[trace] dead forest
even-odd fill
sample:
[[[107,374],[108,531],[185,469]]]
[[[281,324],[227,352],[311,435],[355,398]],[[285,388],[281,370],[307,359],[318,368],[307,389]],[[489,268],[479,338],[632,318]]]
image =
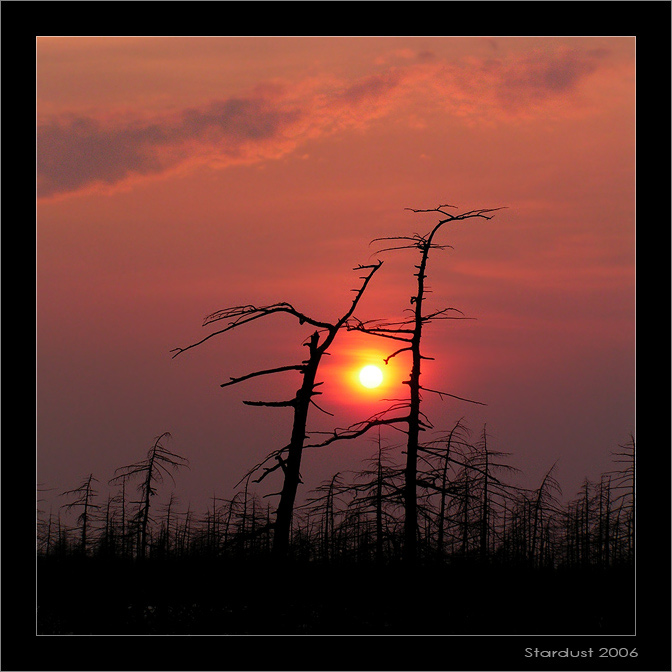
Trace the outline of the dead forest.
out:
[[[339,473],[312,489],[294,511],[287,557],[281,562],[272,553],[273,513],[269,502],[255,493],[248,478],[231,499],[215,497],[206,511],[193,511],[178,498],[179,469],[186,461],[163,446],[168,436],[158,437],[146,461],[120,468],[110,480],[115,489],[103,501],[92,473],[76,488],[61,494],[65,505],[56,513],[37,510],[37,628],[43,634],[250,634],[377,633],[476,634],[526,632],[530,629],[627,633],[632,626],[635,541],[635,439],[613,450],[613,468],[594,481],[587,480],[573,497],[564,497],[552,467],[534,490],[512,485],[516,471],[507,465],[507,455],[490,446],[485,426],[474,438],[462,419],[444,437],[424,449],[418,476],[424,495],[418,500],[417,565],[410,578],[404,562],[403,471],[400,447],[376,440],[370,457],[356,471]],[[539,590],[555,605],[540,619],[531,605]],[[406,599],[423,602],[422,610],[435,616],[418,622],[414,610],[400,607]],[[577,612],[575,601],[587,593],[596,595],[590,609]],[[490,600],[501,592],[495,603],[519,617],[500,619]],[[410,581],[419,588],[404,596],[404,586]]]
[[[293,363],[229,378],[221,387],[268,375],[300,374],[302,384],[291,399],[242,402],[293,414],[291,435],[241,478],[233,497],[213,496],[207,511],[196,511],[179,497],[180,470],[190,468],[189,459],[172,450],[168,431],[157,437],[142,459],[105,475],[89,473],[74,487],[60,493],[58,510],[41,508],[39,491],[37,522],[37,631],[43,634],[537,634],[631,634],[634,620],[635,495],[635,436],[612,449],[611,468],[595,480],[585,479],[579,491],[564,494],[553,463],[535,486],[521,487],[519,475],[484,427],[470,427],[465,416],[438,430],[424,411],[423,399],[432,394],[476,404],[449,391],[426,388],[421,374],[434,358],[425,352],[423,334],[438,321],[469,319],[454,307],[430,307],[430,254],[452,248],[438,239],[450,227],[492,218],[499,207],[453,213],[449,204],[412,213],[439,219],[428,233],[379,238],[377,255],[412,253],[412,295],[401,319],[364,320],[355,315],[371,282],[378,282],[383,261],[356,266],[360,281],[335,321],[306,314],[288,302],[230,306],[206,316],[203,326],[211,330],[203,339],[172,351],[177,357],[212,338],[278,314],[311,330]],[[335,340],[351,330],[389,343],[389,357],[409,358],[408,396],[354,425],[316,436],[308,431],[309,413],[325,412],[314,400],[320,393],[320,364]],[[353,440],[368,441],[369,457],[351,470],[335,473],[321,483],[303,483],[300,476],[303,450]],[[261,497],[254,487],[268,477],[282,481],[278,499]],[[390,441],[391,435],[406,437],[400,444]]]

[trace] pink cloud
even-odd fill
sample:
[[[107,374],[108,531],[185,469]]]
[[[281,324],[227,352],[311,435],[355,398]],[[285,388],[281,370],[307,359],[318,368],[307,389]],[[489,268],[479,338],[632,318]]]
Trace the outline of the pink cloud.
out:
[[[159,173],[187,160],[191,155],[202,153],[204,147],[213,148],[231,163],[243,159],[249,145],[261,145],[281,135],[283,130],[301,114],[297,111],[279,109],[263,98],[233,98],[223,101],[217,101],[204,108],[184,110],[176,119],[119,123],[104,123],[93,118],[73,115],[38,125],[37,132],[37,197],[46,197],[63,192],[74,191],[94,184],[114,185],[130,177]]]
[[[37,125],[37,196],[44,198],[94,187],[113,187],[133,179],[155,175],[195,162],[207,161],[219,167],[276,158],[296,149],[302,142],[350,128],[362,128],[396,112],[405,112],[410,122],[413,110],[438,109],[450,115],[490,121],[512,115],[535,113],[572,93],[586,77],[596,71],[607,52],[560,50],[553,53],[532,52],[448,62],[425,56],[412,63],[382,70],[353,81],[343,81],[328,75],[282,86],[276,84],[260,85],[251,94],[214,101],[205,106],[188,108],[170,117],[131,121],[126,118],[109,120],[78,114],[49,118]]]

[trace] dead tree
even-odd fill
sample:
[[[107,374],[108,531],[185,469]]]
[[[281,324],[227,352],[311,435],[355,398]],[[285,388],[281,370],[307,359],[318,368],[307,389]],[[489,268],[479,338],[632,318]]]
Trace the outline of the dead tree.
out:
[[[148,450],[146,459],[139,462],[116,469],[114,477],[110,480],[111,484],[132,476],[140,476],[142,480],[137,488],[141,494],[140,506],[136,518],[140,530],[139,559],[145,559],[148,540],[148,525],[150,521],[150,515],[151,497],[157,494],[156,486],[163,482],[164,475],[168,475],[174,483],[172,472],[183,466],[188,466],[188,459],[170,451],[161,444],[162,440],[170,437],[170,433],[166,432],[156,438],[152,447]]]
[[[165,518],[159,533],[158,548],[159,552],[166,557],[169,557],[174,549],[170,546],[173,541],[173,527],[176,527],[175,520],[176,516],[175,509],[178,499],[173,492],[171,494],[169,500],[162,508],[165,514]]]
[[[233,385],[252,378],[287,371],[298,371],[302,378],[301,386],[292,399],[280,401],[243,401],[246,405],[293,408],[293,423],[290,441],[286,446],[271,453],[244,477],[263,469],[261,476],[254,482],[259,482],[272,472],[281,469],[284,475],[284,479],[274,524],[273,555],[277,558],[284,558],[288,553],[292,515],[297,491],[300,481],[300,469],[303,449],[307,434],[307,423],[310,404],[324,412],[314,401],[312,397],[322,394],[314,389],[323,383],[316,380],[320,363],[340,330],[344,328],[360,301],[369,282],[383,262],[379,261],[373,265],[358,266],[353,270],[366,270],[366,274],[361,277],[363,281],[346,313],[333,323],[317,320],[295,309],[291,304],[284,302],[258,307],[251,305],[236,306],[216,312],[205,318],[204,326],[223,321],[228,322],[225,327],[210,334],[198,342],[184,348],[173,349],[175,356],[201,344],[210,338],[264,317],[279,313],[285,313],[297,319],[301,325],[307,324],[316,329],[303,344],[308,348],[308,358],[297,364],[257,371],[225,382],[220,387]]]
[[[73,495],[74,500],[62,506],[67,510],[76,507],[82,507],[82,512],[78,517],[77,521],[81,524],[80,551],[85,556],[87,552],[87,537],[89,530],[91,511],[100,507],[92,502],[97,493],[93,487],[93,482],[98,480],[91,473],[82,483],[78,488],[61,493],[62,496]]]
[[[624,556],[628,561],[632,561],[634,557],[635,539],[635,509],[636,459],[636,445],[634,437],[631,433],[629,442],[619,446],[620,450],[612,453],[614,457],[614,462],[623,466],[608,473],[614,478],[611,487],[615,494],[614,505],[618,507],[616,511],[617,517],[616,534],[620,535],[618,529],[623,520],[625,530],[623,536],[625,541],[624,548]]]
[[[336,551],[335,540],[335,522],[338,510],[343,507],[342,496],[348,492],[348,488],[344,483],[339,471],[329,479],[321,483],[306,500],[302,508],[306,510],[308,517],[317,518],[318,522],[319,556],[325,563],[334,560]]]
[[[559,513],[560,507],[559,497],[562,493],[560,485],[553,474],[557,464],[557,460],[545,475],[540,486],[534,493],[533,510],[533,516],[529,556],[531,564],[535,564],[535,556],[537,552],[537,541],[542,538],[541,531],[545,523],[545,516],[551,515]],[[540,554],[539,565],[543,561]]]
[[[37,506],[36,515],[36,528],[38,548],[44,547],[44,553],[48,557],[51,544],[52,532],[52,512],[50,507],[49,517],[47,521],[43,520],[41,516],[45,512]],[[48,488],[43,485],[45,484],[37,484],[37,493],[45,492],[53,490],[53,488]],[[44,498],[38,497],[36,502],[38,505],[46,500]]]
[[[384,552],[385,540],[390,538],[389,530],[396,520],[396,513],[402,509],[401,495],[402,491],[401,480],[403,470],[395,465],[389,454],[400,446],[384,446],[381,439],[380,426],[378,426],[377,449],[375,454],[364,460],[365,469],[354,473],[354,479],[347,487],[354,495],[349,505],[350,511],[356,511],[367,516],[372,515],[374,523],[374,559],[377,564],[382,565],[386,559]]]
[[[372,470],[359,473],[365,477],[368,473],[372,478],[370,485],[373,491],[369,496],[374,505],[376,528],[376,539],[375,558],[377,563],[381,565],[383,561],[384,509],[384,501],[389,498],[390,490],[394,495],[398,490],[393,483],[394,477],[399,475],[399,470],[395,470],[388,462],[384,461],[384,450],[381,440],[380,427],[378,427],[377,452],[375,457],[366,461],[373,466]]]
[[[407,438],[404,505],[405,509],[404,529],[405,559],[409,565],[414,565],[417,557],[417,522],[418,518],[417,495],[418,452],[420,444],[420,433],[433,426],[421,410],[422,392],[434,393],[467,401],[472,401],[446,392],[426,388],[421,383],[421,361],[433,359],[422,354],[421,347],[423,327],[434,320],[457,319],[467,319],[456,308],[446,308],[432,312],[422,312],[428,289],[426,283],[429,254],[432,249],[442,250],[451,247],[434,243],[435,236],[445,224],[476,218],[491,219],[491,213],[502,208],[473,210],[452,216],[446,209],[455,206],[441,205],[432,209],[408,209],[416,213],[437,213],[441,218],[428,234],[420,235],[378,238],[373,241],[395,241],[393,246],[381,249],[378,253],[395,250],[417,250],[420,254],[419,264],[414,267],[418,270],[414,275],[417,279],[416,292],[410,297],[411,317],[396,323],[377,321],[351,323],[351,328],[370,334],[402,342],[403,346],[390,354],[384,361],[388,363],[390,359],[404,352],[410,352],[412,361],[409,379],[403,382],[409,386],[408,414],[405,419]]]
[[[444,554],[446,507],[446,501],[448,493],[448,469],[450,465],[457,446],[458,452],[466,445],[466,435],[468,431],[460,418],[450,431],[445,440],[445,450],[440,469],[440,505],[438,515],[437,552],[439,558],[442,558]]]

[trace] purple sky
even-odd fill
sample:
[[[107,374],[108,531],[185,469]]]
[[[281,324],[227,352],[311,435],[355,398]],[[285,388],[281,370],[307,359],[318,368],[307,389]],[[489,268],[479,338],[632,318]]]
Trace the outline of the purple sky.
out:
[[[372,238],[428,232],[437,218],[404,210],[452,203],[462,210],[506,206],[491,220],[472,220],[443,230],[438,241],[454,248],[430,256],[431,306],[455,307],[476,320],[430,324],[425,339],[426,385],[486,403],[487,407],[427,396],[425,410],[439,434],[464,415],[476,441],[486,422],[492,449],[513,453],[509,462],[523,471],[522,484],[534,487],[556,459],[565,498],[572,498],[585,477],[594,479],[611,467],[610,453],[635,433],[635,37],[434,37],[430,36],[272,37],[46,37],[37,39],[37,481],[52,489],[42,509],[63,503],[50,495],[75,487],[92,471],[103,494],[115,468],[141,460],[157,435],[171,432],[170,449],[190,459],[191,470],[178,473],[176,490],[182,505],[204,513],[211,496],[229,497],[246,470],[289,440],[291,411],[243,406],[242,399],[289,399],[297,388],[298,377],[290,372],[219,388],[229,377],[300,362],[309,330],[280,315],[257,321],[172,359],[169,351],[204,337],[203,317],[226,306],[286,301],[317,319],[334,320],[348,309],[359,274],[351,270],[376,258]],[[400,355],[386,372],[385,388],[371,393],[352,381],[360,367],[395,350],[383,341],[342,334],[322,370],[323,392],[318,403],[336,417],[313,413],[308,426],[325,431],[361,419],[387,405],[379,398],[399,390],[411,364]],[[413,291],[414,254],[389,252],[356,313],[361,318],[400,318]],[[375,449],[370,438],[304,454],[303,495],[338,470],[358,470]],[[258,493],[279,491],[279,478],[269,477]],[[402,436],[388,431],[386,441],[401,444]]]

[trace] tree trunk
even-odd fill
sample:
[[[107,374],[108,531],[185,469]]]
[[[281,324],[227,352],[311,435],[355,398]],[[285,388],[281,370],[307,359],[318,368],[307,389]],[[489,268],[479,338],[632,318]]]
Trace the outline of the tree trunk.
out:
[[[480,542],[480,556],[482,561],[486,558],[488,549],[489,531],[489,494],[488,490],[489,480],[489,454],[487,448],[485,427],[484,425],[483,436],[485,460],[483,494],[481,511]]]
[[[315,384],[315,379],[322,352],[317,346],[319,336],[318,332],[314,332],[308,345],[310,354],[304,372],[302,385],[296,395],[294,406],[294,415],[291,439],[288,450],[288,456],[283,466],[284,474],[284,481],[276,516],[272,554],[278,558],[285,557],[288,551],[293,508],[300,479],[300,467],[303,447],[306,434],[308,411]]]
[[[377,470],[376,493],[376,562],[382,565],[383,557],[383,534],[382,511],[383,474],[382,465],[382,449],[380,439],[380,429],[379,427],[378,442],[378,457]]]
[[[407,450],[407,458],[405,470],[404,504],[405,508],[404,533],[404,561],[411,568],[415,565],[417,558],[417,459],[419,442],[420,422],[420,395],[421,353],[420,349],[423,321],[422,310],[425,288],[424,289],[425,271],[432,238],[437,226],[423,245],[421,260],[416,276],[418,280],[418,291],[416,296],[411,298],[411,302],[415,304],[414,325],[411,343],[412,367],[408,383],[410,388],[410,395]]]

